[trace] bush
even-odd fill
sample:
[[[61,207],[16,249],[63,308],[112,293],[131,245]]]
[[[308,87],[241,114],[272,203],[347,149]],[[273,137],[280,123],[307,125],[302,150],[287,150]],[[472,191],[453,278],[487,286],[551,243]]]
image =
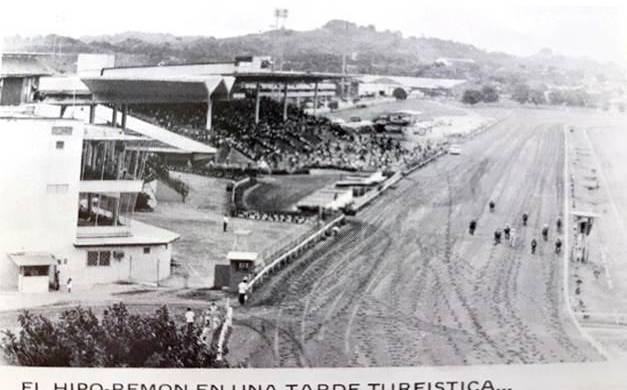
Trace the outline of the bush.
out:
[[[499,96],[497,91],[494,87],[490,86],[484,86],[481,91],[481,93],[483,97],[483,101],[487,103],[496,102],[499,100]]]
[[[4,330],[1,348],[9,363],[24,366],[99,367],[223,367],[227,363],[216,360],[216,349],[214,345],[207,346],[199,342],[200,328],[188,335],[185,325],[177,327],[164,305],[152,315],[140,315],[130,314],[123,303],[108,307],[100,321],[91,310],[79,307],[64,311],[60,316],[58,321],[54,322],[41,315],[34,315],[26,311],[18,316],[20,328],[17,334]]]
[[[483,96],[481,91],[473,89],[469,89],[464,91],[462,98],[462,102],[466,104],[469,104],[473,105],[478,103],[482,101],[483,100]]]

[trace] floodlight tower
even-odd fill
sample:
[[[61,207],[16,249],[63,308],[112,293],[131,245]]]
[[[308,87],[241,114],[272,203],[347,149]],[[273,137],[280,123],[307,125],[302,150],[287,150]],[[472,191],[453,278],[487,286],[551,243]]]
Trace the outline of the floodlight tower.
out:
[[[285,20],[287,19],[288,15],[288,9],[275,8],[274,12],[275,22],[275,29],[278,30],[279,28],[284,29],[285,27]]]
[[[274,12],[275,20],[275,30],[279,30],[279,28],[284,31],[285,27],[285,22],[288,16],[288,9],[275,8]],[[283,59],[284,53],[283,47],[280,47],[280,63],[279,70],[283,70]],[[282,20],[282,22],[279,21]]]

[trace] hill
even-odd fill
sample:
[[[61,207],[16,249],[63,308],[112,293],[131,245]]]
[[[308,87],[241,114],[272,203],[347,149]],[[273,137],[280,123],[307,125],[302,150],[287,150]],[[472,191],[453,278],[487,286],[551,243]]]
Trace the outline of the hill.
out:
[[[370,73],[414,76],[464,78],[479,83],[489,82],[511,84],[521,81],[535,83],[547,82],[574,85],[599,75],[606,79],[622,79],[623,73],[619,68],[611,64],[601,64],[593,60],[572,58],[556,55],[547,50],[530,57],[519,57],[504,53],[486,51],[469,44],[427,37],[405,37],[398,31],[378,31],[373,25],[361,26],[343,20],[332,20],[319,28],[310,31],[278,30],[227,38],[188,36],[134,32],[128,32],[112,35],[83,37],[78,39],[54,35],[27,38],[18,36],[9,37],[5,41],[5,51],[39,51],[61,53],[66,56],[82,53],[99,52],[116,54],[116,63],[120,65],[198,62],[213,60],[230,60],[239,55],[271,55],[283,70],[303,70],[333,72],[340,72],[342,67],[342,53],[347,55],[347,71],[351,73]],[[440,58],[464,59],[464,62],[442,65]],[[66,67],[59,71],[72,71]]]

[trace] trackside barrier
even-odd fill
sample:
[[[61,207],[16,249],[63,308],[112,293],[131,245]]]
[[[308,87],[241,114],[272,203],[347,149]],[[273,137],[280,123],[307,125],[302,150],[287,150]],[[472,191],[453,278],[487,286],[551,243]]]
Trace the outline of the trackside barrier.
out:
[[[355,202],[354,207],[358,211],[370,203],[374,199],[380,195],[391,186],[397,183],[402,179],[402,175],[400,172],[396,172],[396,173],[387,179],[381,188],[374,189],[368,192]]]
[[[233,206],[236,207],[236,193],[239,187],[250,182],[251,178],[247,177],[243,179],[234,183],[234,184],[231,191],[231,201]]]
[[[420,162],[404,170],[402,170],[402,174],[405,175],[409,174],[418,169],[423,167],[446,153],[445,151],[441,151],[423,161]]]
[[[227,339],[228,333],[231,331],[233,314],[233,310],[227,297],[226,305],[225,303],[226,308],[226,312],[225,317],[223,321],[217,345],[217,355],[216,360],[221,361],[223,357],[223,353],[224,349]]]
[[[586,326],[601,325],[609,325],[617,327],[627,327],[627,313],[610,312],[608,313],[577,311],[574,314],[582,320],[582,325]]]
[[[248,284],[248,293],[252,294],[255,286],[259,285],[272,273],[290,262],[294,258],[301,254],[305,250],[313,246],[319,238],[345,219],[345,216],[342,214],[316,231],[307,238],[289,250],[279,256],[269,264],[264,267]]]

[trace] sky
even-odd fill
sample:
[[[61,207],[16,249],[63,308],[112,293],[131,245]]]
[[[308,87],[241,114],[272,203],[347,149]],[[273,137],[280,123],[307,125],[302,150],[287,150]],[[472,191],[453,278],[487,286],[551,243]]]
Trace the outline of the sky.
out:
[[[226,37],[266,31],[274,26],[274,9],[287,8],[286,29],[307,30],[319,27],[331,19],[343,19],[362,25],[375,25],[378,30],[401,31],[404,36],[423,36],[449,39],[472,44],[483,49],[521,55],[531,55],[546,47],[560,54],[591,57],[603,61],[614,61],[627,66],[627,8],[618,2],[594,1],[595,6],[586,5],[586,0],[528,0],[524,2],[489,1],[455,2],[448,0],[364,0],[360,1],[316,0],[257,0],[199,1],[193,0],[157,1],[109,0],[98,1],[60,0],[48,1],[32,0],[28,1],[11,1],[2,11],[29,17],[4,18],[0,28],[0,35],[39,35],[53,33],[75,37],[133,31]]]

